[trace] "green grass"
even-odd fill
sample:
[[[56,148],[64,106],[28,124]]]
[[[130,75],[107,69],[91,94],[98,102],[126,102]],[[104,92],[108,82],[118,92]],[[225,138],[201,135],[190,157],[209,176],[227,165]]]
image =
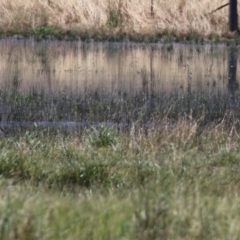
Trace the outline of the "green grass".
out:
[[[112,127],[102,126],[74,132],[63,132],[45,129],[38,129],[20,132],[14,135],[10,133],[0,139],[0,239],[153,239],[239,239],[240,233],[238,226],[240,209],[239,188],[240,184],[239,167],[240,154],[239,135],[239,125],[237,120],[230,124],[224,121],[220,124],[209,124],[201,127],[196,120],[178,120],[173,126],[166,118],[162,127],[145,130],[136,124],[126,131],[120,131]]]

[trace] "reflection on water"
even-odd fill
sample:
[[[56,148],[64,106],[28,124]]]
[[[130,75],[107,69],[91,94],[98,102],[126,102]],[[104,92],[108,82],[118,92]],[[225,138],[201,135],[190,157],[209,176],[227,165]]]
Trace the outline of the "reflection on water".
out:
[[[34,87],[38,87],[51,92],[67,89],[81,92],[88,88],[107,91],[111,92],[121,90],[129,92],[139,91],[145,88],[150,91],[161,92],[171,92],[176,90],[183,91],[189,90],[189,87],[193,91],[216,92],[225,92],[230,90],[232,83],[228,83],[229,75],[228,56],[229,58],[228,47],[206,45],[208,46],[165,45],[102,43],[63,42],[53,41],[36,42],[32,40],[24,40],[4,39],[0,41],[0,50],[1,54],[0,65],[1,76],[0,77],[0,83],[2,87],[7,88],[14,86],[24,90]],[[239,62],[236,54],[238,50],[236,47],[232,56]],[[236,79],[238,79],[239,73],[239,69],[236,73]]]
[[[88,123],[104,122],[128,124],[135,121],[139,121],[145,124],[154,118],[167,116],[175,119],[182,115],[190,114],[197,117],[204,116],[209,120],[221,118],[225,115],[226,111],[240,109],[240,97],[238,89],[239,68],[237,68],[239,60],[237,47],[226,47],[222,45],[214,46],[209,45],[197,46],[175,44],[171,45],[151,44],[116,43],[93,43],[46,41],[38,42],[30,40],[1,39],[0,44],[1,57],[0,62],[0,115],[2,122],[20,122],[24,121],[47,122],[70,121]]]

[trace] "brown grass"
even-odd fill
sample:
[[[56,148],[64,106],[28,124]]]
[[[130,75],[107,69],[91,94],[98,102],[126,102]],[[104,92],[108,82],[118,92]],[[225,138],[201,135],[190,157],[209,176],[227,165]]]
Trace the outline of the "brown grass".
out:
[[[50,27],[54,29],[60,29],[64,31],[73,30],[79,33],[86,31],[94,32],[105,31],[109,31],[118,33],[120,31],[129,34],[152,34],[166,30],[174,31],[177,34],[185,34],[191,31],[196,32],[204,36],[214,33],[222,36],[228,32],[228,6],[212,14],[207,14],[228,1],[224,0],[145,0],[70,0],[66,1],[60,0],[16,0],[12,1],[4,0],[0,0],[0,31],[4,32],[19,31],[29,31],[41,27]],[[153,14],[151,14],[151,2],[153,2]]]

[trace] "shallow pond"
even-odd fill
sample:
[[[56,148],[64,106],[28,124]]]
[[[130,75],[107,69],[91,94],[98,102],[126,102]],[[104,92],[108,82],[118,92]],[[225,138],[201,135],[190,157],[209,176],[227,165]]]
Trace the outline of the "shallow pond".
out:
[[[166,116],[176,118],[181,115],[192,114],[197,117],[204,115],[211,119],[221,118],[230,110],[237,110],[239,103],[238,81],[240,74],[240,70],[236,68],[240,60],[238,56],[238,47],[227,47],[223,45],[206,45],[202,46],[174,44],[163,45],[159,44],[111,43],[94,43],[54,41],[45,41],[37,42],[33,40],[19,40],[11,38],[0,40],[0,50],[1,54],[0,65],[0,86],[1,90],[0,99],[0,111],[2,122],[42,121],[104,122],[118,122],[149,121],[154,118]]]

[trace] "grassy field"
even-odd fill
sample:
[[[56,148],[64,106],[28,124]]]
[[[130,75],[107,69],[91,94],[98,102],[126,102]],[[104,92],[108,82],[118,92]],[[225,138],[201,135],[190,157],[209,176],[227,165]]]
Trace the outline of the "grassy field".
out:
[[[97,239],[144,239],[239,239],[240,204],[239,191],[240,178],[239,173],[240,147],[239,142],[239,122],[226,119],[219,123],[201,127],[198,121],[184,119],[180,119],[173,125],[165,118],[164,127],[160,128],[143,129],[136,124],[124,131],[102,126],[69,133],[43,129],[38,129],[16,133],[9,133],[0,139],[0,239],[4,240],[21,239]]]
[[[0,105],[1,125],[4,129],[0,136],[0,240],[74,240],[78,239],[100,240],[209,239],[240,239],[239,223],[240,219],[240,174],[240,152],[239,91],[233,91],[231,97],[225,93],[209,94],[190,92],[167,94],[163,92],[154,93],[154,89],[148,89],[148,79],[143,78],[143,90],[133,94],[117,91],[112,94],[87,90],[82,94],[62,91],[49,94],[40,89],[32,88],[28,93],[19,91],[18,73],[12,80],[12,89],[0,89]],[[96,0],[68,1],[56,0],[12,1],[0,0],[0,31],[2,35],[33,35],[40,39],[50,36],[61,38],[67,37],[71,39],[121,40],[126,38],[137,41],[191,41],[201,43],[207,39],[218,41],[223,37],[231,37],[228,31],[228,9],[225,8],[212,14],[207,14],[226,2],[214,0],[161,0],[112,0],[104,1]],[[17,123],[38,121],[48,122],[73,121],[88,123],[86,127],[68,131],[54,128],[28,127],[20,127]],[[119,127],[123,122],[126,127]],[[103,124],[93,125],[97,122]]]
[[[97,0],[71,0],[67,1],[57,0],[36,0],[32,1],[28,0],[24,1],[19,0],[13,1],[0,0],[0,31],[3,35],[10,34],[19,34],[34,35],[40,38],[50,35],[54,35],[60,38],[66,35],[70,38],[75,38],[79,36],[83,39],[112,40],[120,40],[127,38],[131,40],[148,41],[174,41],[188,40],[201,41],[205,38],[209,38],[214,41],[221,37],[231,36],[228,31],[228,6],[222,9],[210,14],[209,13],[227,2],[223,0],[156,0],[107,0],[103,1]]]

